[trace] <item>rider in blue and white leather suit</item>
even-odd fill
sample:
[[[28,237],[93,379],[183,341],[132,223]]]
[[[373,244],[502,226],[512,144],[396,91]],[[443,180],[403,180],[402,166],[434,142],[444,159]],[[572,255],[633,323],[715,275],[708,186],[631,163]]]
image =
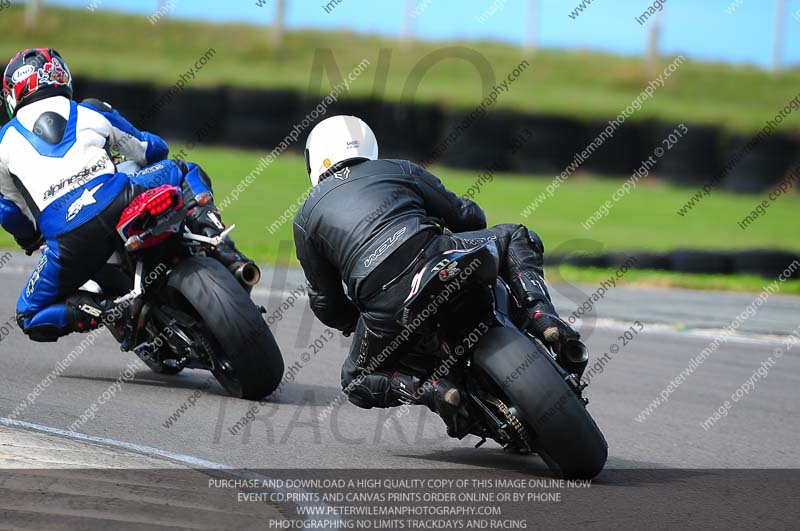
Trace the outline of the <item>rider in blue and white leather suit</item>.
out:
[[[113,252],[118,238],[115,228],[122,211],[136,195],[147,189],[167,184],[181,187],[185,198],[211,190],[210,180],[198,165],[167,159],[169,148],[160,137],[137,129],[109,105],[98,100],[72,101],[72,77],[62,57],[53,49],[31,49],[20,52],[10,60],[3,77],[3,96],[11,121],[0,130],[0,223],[29,255],[41,247],[42,257],[22,292],[16,305],[17,319],[21,329],[34,341],[52,341],[74,331],[86,331],[98,327],[114,305],[100,296],[76,290],[106,263]],[[193,231],[212,236],[219,235],[224,227],[214,206],[196,207],[190,214],[189,226]],[[248,261],[228,239],[214,254],[228,267]],[[119,173],[111,158],[118,154],[144,168],[133,175]]]

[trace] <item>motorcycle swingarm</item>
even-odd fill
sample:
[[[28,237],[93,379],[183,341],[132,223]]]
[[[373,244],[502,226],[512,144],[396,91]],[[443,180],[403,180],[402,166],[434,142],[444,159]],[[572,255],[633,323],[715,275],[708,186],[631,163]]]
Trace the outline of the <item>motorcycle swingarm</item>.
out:
[[[483,427],[483,432],[488,431],[496,441],[505,444],[513,441],[513,438],[509,437],[505,431],[508,427],[507,423],[496,415],[481,399],[469,391],[465,391],[467,400],[475,406],[481,413],[487,422]],[[477,446],[483,445],[486,437],[484,433],[475,433],[471,430],[482,423],[478,420],[465,429],[457,438],[462,439],[467,435],[474,434],[484,438]]]
[[[153,321],[163,331],[168,329],[172,332],[164,340],[170,348],[179,358],[177,362],[182,367],[207,369],[211,367],[209,361],[198,355],[195,348],[195,342],[187,335],[185,330],[190,329],[197,324],[193,318],[185,313],[170,307],[153,308]]]

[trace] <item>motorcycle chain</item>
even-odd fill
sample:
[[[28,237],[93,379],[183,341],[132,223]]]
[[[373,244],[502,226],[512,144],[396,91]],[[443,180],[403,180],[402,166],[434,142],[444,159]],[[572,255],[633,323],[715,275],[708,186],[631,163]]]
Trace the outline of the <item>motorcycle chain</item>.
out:
[[[530,446],[528,433],[520,421],[501,400],[493,397],[489,397],[485,399],[493,405],[498,408],[498,409],[515,431],[522,441],[525,451],[532,453],[533,451]]]

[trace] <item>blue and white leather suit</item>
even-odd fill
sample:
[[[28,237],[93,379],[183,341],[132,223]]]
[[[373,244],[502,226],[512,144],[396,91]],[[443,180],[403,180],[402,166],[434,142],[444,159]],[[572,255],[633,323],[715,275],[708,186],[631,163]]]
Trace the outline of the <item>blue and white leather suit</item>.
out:
[[[18,109],[15,117],[0,130],[0,224],[19,241],[35,241],[40,231],[45,241],[41,259],[19,297],[16,308],[18,323],[33,339],[50,340],[71,331],[67,329],[67,310],[64,299],[75,291],[103,266],[114,251],[117,237],[115,227],[121,213],[133,197],[145,189],[167,184],[181,186],[195,194],[211,189],[199,166],[167,160],[169,148],[163,139],[153,134],[140,131],[108,105],[96,100],[78,103],[63,96],[55,96],[30,103]],[[109,152],[120,154],[144,168],[133,175],[118,173]]]

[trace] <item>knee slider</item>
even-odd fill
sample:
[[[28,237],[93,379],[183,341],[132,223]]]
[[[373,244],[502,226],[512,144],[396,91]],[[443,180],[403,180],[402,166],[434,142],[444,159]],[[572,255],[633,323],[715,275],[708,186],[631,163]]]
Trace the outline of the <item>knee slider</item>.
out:
[[[49,323],[42,323],[38,324],[31,322],[26,325],[26,316],[17,311],[16,320],[20,329],[27,336],[33,341],[38,342],[55,342],[61,337],[65,335],[65,329]]]

